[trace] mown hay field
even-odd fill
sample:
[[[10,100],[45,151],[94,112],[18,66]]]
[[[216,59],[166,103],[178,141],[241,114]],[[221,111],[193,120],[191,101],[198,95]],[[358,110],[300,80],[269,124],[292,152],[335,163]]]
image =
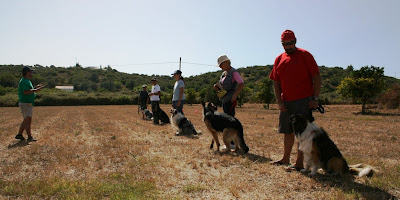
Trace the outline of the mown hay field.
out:
[[[297,172],[286,172],[283,166],[273,166],[268,162],[281,158],[283,149],[282,135],[277,133],[278,111],[276,105],[272,105],[270,110],[265,110],[261,104],[247,104],[237,110],[237,117],[243,124],[246,143],[251,148],[247,155],[223,154],[210,149],[211,136],[202,121],[202,105],[185,105],[184,112],[202,134],[194,138],[174,136],[175,130],[169,125],[155,126],[149,121],[142,120],[137,113],[137,106],[100,106],[58,107],[35,107],[32,125],[33,134],[39,141],[31,143],[19,142],[14,138],[22,118],[18,107],[0,108],[0,198],[1,199],[156,199],[397,199],[400,195],[400,112],[395,110],[373,110],[367,115],[359,115],[360,106],[346,105],[325,106],[326,114],[315,113],[316,123],[325,128],[350,164],[364,163],[377,167],[380,171],[371,178],[331,177],[320,174],[312,178]],[[162,109],[168,112],[170,105],[161,105]],[[292,164],[296,155],[294,150],[292,156]]]

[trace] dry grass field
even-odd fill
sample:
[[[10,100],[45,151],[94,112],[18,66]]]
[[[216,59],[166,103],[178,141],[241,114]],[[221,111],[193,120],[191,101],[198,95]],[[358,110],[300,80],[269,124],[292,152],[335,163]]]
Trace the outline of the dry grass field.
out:
[[[316,123],[325,128],[350,164],[367,163],[381,170],[371,178],[330,177],[320,174],[314,177],[309,177],[298,172],[286,172],[283,166],[273,166],[268,162],[281,158],[283,149],[282,136],[277,133],[278,110],[274,104],[271,110],[265,110],[261,104],[247,104],[242,108],[237,108],[237,118],[243,123],[246,142],[250,149],[248,155],[222,154],[209,149],[211,135],[206,129],[202,119],[202,105],[184,106],[185,114],[202,134],[194,138],[174,136],[175,131],[170,125],[156,126],[138,116],[136,106],[92,106],[70,107],[34,107],[33,134],[39,141],[31,143],[19,142],[14,138],[22,118],[18,108],[0,108],[0,199],[185,199],[397,199],[400,195],[400,111],[373,110],[369,115],[358,114],[361,106],[325,106],[326,114],[315,113]],[[161,105],[165,111],[169,110],[169,105]],[[292,153],[292,163],[297,154]]]

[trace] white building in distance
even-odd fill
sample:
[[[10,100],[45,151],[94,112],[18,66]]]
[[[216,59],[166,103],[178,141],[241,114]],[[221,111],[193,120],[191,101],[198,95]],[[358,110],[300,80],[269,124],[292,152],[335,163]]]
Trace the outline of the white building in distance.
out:
[[[59,89],[65,91],[72,92],[74,90],[74,86],[55,86],[56,89]]]

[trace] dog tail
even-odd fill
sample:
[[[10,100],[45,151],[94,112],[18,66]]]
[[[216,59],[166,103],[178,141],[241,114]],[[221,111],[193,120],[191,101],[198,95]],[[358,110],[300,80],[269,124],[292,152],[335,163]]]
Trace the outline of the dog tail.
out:
[[[243,128],[244,127],[240,126],[238,135],[239,139],[240,147],[244,152],[245,153],[247,153],[249,151],[249,147],[246,144],[244,140],[244,137]]]
[[[378,171],[371,166],[366,164],[360,163],[359,164],[351,165],[349,166],[350,172],[351,174],[358,175],[360,177],[366,176],[369,177],[374,176],[372,175]]]

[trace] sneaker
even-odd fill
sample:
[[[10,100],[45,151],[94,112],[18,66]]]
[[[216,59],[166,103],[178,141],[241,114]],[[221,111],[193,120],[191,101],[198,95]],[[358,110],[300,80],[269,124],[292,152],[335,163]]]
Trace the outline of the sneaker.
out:
[[[22,134],[17,134],[15,137],[15,139],[18,139],[24,141],[22,140],[26,140],[25,139]]]
[[[28,136],[28,141],[31,142],[36,142],[37,140],[32,137],[33,136]]]

